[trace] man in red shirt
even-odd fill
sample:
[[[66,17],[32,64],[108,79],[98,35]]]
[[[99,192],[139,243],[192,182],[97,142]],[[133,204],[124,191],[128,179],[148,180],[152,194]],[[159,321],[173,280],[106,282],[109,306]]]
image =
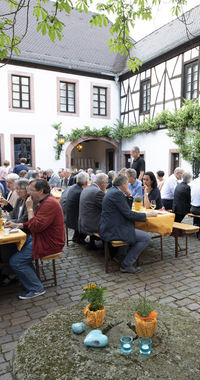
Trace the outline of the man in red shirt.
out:
[[[50,187],[46,180],[42,179],[36,179],[31,182],[29,186],[30,196],[26,201],[26,205],[28,213],[28,222],[24,223],[19,223],[7,222],[5,226],[8,227],[17,227],[24,230],[31,231],[33,234],[28,236],[25,244],[21,251],[18,251],[11,257],[9,262],[11,267],[13,268],[19,279],[27,290],[27,292],[19,296],[20,299],[30,299],[46,293],[43,286],[37,277],[35,268],[32,262],[33,259],[37,259],[49,255],[60,252],[65,244],[65,238],[64,221],[62,209],[59,203],[50,193]],[[33,209],[33,202],[38,203],[38,205],[34,213]]]

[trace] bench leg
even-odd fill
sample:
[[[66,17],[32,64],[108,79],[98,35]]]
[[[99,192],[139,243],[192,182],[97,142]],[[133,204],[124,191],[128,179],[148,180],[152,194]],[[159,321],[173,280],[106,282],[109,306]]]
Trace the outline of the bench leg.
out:
[[[174,229],[175,244],[175,257],[178,258],[178,230],[176,229]]]
[[[52,260],[53,267],[54,281],[55,286],[57,286],[56,270],[55,265],[55,259]]]
[[[105,272],[108,273],[108,262],[109,252],[108,243],[104,241],[104,245],[105,257]]]
[[[188,248],[187,250],[188,244],[187,245],[188,241],[187,240],[188,234],[186,233],[186,257],[188,253]]]
[[[38,279],[40,280],[40,275],[39,266],[38,259],[35,259],[36,271]]]
[[[163,260],[163,246],[162,235],[160,235],[160,239],[161,249],[161,260]]]

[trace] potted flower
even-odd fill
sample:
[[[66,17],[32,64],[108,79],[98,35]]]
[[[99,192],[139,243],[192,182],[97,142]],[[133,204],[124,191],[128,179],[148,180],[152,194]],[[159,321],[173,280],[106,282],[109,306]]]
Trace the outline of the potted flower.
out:
[[[136,211],[140,211],[140,210],[143,206],[143,201],[141,196],[136,196],[138,195],[134,196],[134,208]]]
[[[88,284],[90,285],[83,287],[84,292],[81,296],[81,300],[85,300],[86,299],[89,303],[84,310],[84,313],[87,319],[88,324],[92,327],[96,328],[102,325],[104,320],[105,312],[106,309],[104,305],[105,302],[103,297],[106,292],[107,288],[105,287],[98,286],[95,284]]]
[[[136,332],[138,336],[142,338],[143,337],[151,338],[153,335],[155,331],[157,324],[157,318],[156,320],[157,313],[154,309],[154,305],[151,301],[147,300],[146,295],[147,284],[145,284],[144,291],[144,296],[142,296],[138,293],[140,297],[139,296],[139,300],[135,302],[135,314]]]

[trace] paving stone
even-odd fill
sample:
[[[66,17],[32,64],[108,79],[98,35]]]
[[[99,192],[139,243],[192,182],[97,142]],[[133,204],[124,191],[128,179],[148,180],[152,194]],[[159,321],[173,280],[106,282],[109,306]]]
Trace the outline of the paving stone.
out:
[[[3,356],[3,355],[0,354],[0,364],[5,362],[5,360]]]
[[[189,310],[194,311],[200,309],[200,304],[196,303],[192,303],[187,306]]]
[[[23,329],[26,329],[34,325],[39,322],[40,322],[40,319],[38,318],[34,320],[31,320],[28,322],[22,324]]]
[[[187,298],[177,301],[177,304],[180,306],[185,306],[189,304],[193,303],[193,300],[188,299],[190,298]]]
[[[13,326],[20,324],[21,324],[30,320],[30,317],[26,315],[27,316],[25,316],[18,318],[14,319],[11,321]]]
[[[7,352],[13,350],[14,350],[17,345],[17,342],[9,342],[11,343],[2,344],[2,353]]]
[[[4,354],[7,361],[11,361],[12,360],[13,352],[14,351],[10,351]]]
[[[10,335],[6,335],[2,337],[0,337],[0,344],[6,343],[12,341],[12,336]]]
[[[10,326],[11,325],[10,321],[2,321],[4,322],[0,322],[0,329],[2,329]]]

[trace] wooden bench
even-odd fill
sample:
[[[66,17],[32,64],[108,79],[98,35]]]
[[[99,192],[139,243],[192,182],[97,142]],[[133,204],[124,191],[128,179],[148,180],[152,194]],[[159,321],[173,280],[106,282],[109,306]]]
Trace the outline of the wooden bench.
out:
[[[105,272],[108,273],[108,268],[111,267],[118,266],[119,270],[121,266],[121,252],[120,247],[126,245],[128,245],[129,244],[122,241],[113,241],[109,242],[111,243],[113,247],[118,247],[119,262],[112,261],[112,260],[109,253],[109,247],[108,242],[105,242],[104,240],[104,244],[105,260]],[[94,233],[94,237],[95,236],[99,238],[100,238],[99,234],[98,233]]]
[[[186,257],[188,253],[188,238],[187,240],[188,234],[193,233],[199,232],[199,228],[198,226],[194,226],[182,223],[174,222],[173,227],[174,231],[175,243],[175,257],[178,258],[178,254],[183,251],[186,251]],[[184,231],[186,235],[186,244],[184,249],[181,249],[178,243],[178,230]]]
[[[108,243],[104,241],[105,262],[105,269],[106,273],[108,273],[108,269],[109,267],[118,266],[119,270],[121,266],[121,251],[120,247],[129,245],[129,244],[123,241],[112,241],[110,242],[113,247],[118,247],[119,263],[112,261],[109,252],[109,248]],[[161,248],[161,260],[163,260],[163,252],[162,235],[157,235],[152,237],[151,238],[151,239],[160,238]],[[140,260],[138,256],[137,262],[137,266],[141,265],[140,264]],[[100,237],[98,233],[94,233],[95,236]],[[145,265],[151,263],[149,262],[147,263],[145,263]],[[158,260],[153,261],[156,262],[160,260]]]
[[[56,272],[55,263],[55,259],[57,259],[61,257],[61,252],[59,253],[54,254],[46,256],[45,256],[39,259],[35,259],[36,270],[37,274],[38,277],[41,282],[45,282],[49,281],[54,280],[55,287],[57,284]],[[52,260],[53,270],[53,277],[49,278],[46,278],[46,276],[44,272],[43,263],[43,262],[48,261],[49,261]],[[42,265],[42,270],[44,277],[43,281],[42,279],[41,281],[40,275],[39,260],[41,261]]]

